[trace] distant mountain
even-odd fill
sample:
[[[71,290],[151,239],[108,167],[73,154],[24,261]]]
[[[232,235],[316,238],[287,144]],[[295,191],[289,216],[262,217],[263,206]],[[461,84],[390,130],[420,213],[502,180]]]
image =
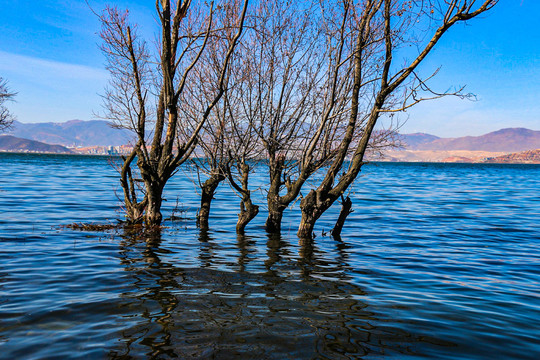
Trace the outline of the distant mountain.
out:
[[[430,143],[440,138],[436,136],[424,133],[414,133],[410,134],[406,134],[402,135],[404,146],[408,149],[415,149],[419,146],[428,143]]]
[[[51,145],[40,142],[37,141],[19,138],[9,135],[0,135],[0,151],[21,152],[28,152],[51,153],[60,153],[69,154],[74,153],[69,149],[60,145]]]
[[[540,131],[536,131],[523,128],[506,128],[480,136],[470,136],[455,138],[438,138],[434,136],[426,134],[407,134],[403,135],[404,141],[409,145],[404,148],[408,150],[448,151],[458,150],[479,151],[502,152],[517,152],[540,148]],[[430,137],[434,138],[430,142]]]
[[[50,144],[57,144],[67,146],[113,146],[122,145],[128,143],[130,139],[130,132],[126,130],[116,129],[111,127],[108,122],[99,120],[84,121],[80,120],[72,120],[64,123],[23,123],[15,121],[9,134],[17,137],[34,140]]]

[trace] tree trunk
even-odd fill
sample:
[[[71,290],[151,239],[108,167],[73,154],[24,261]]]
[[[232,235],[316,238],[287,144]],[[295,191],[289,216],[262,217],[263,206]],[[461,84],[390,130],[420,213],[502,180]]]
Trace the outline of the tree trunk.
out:
[[[302,216],[297,235],[300,239],[312,239],[313,237],[313,232],[315,223],[317,219],[313,214],[309,214],[302,211]]]
[[[238,220],[237,224],[236,229],[237,234],[243,234],[245,230],[246,225],[258,214],[259,210],[259,206],[253,204],[250,198],[249,193],[247,196],[245,195],[241,202],[241,211],[238,215]]]
[[[243,234],[246,226],[259,212],[259,206],[253,204],[251,200],[251,193],[249,189],[249,176],[251,168],[242,158],[239,168],[241,172],[241,186],[236,183],[233,178],[229,167],[228,172],[230,183],[242,196],[240,204],[240,212],[238,215],[238,219],[236,227],[236,231],[239,235]]]
[[[124,195],[124,199],[126,223],[129,225],[140,224],[144,221],[144,212],[147,202],[146,196],[141,202],[138,203],[136,186],[132,175],[131,166],[132,161],[134,160],[137,154],[137,144],[128,157],[123,156],[121,157],[124,162],[120,170],[120,182]]]
[[[282,184],[281,179],[285,158],[283,155],[277,155],[272,151],[270,151],[270,161],[269,165],[270,183],[267,196],[267,202],[269,214],[265,224],[266,231],[271,234],[280,233],[281,229],[281,224],[283,213],[286,207],[282,203],[280,197],[280,189]]]
[[[214,197],[215,192],[218,186],[225,178],[222,174],[214,174],[208,179],[204,183],[201,188],[202,193],[201,196],[201,204],[197,219],[198,226],[202,229],[208,229],[208,225],[211,203]]]
[[[338,238],[341,236],[342,229],[348,215],[354,211],[352,209],[351,211],[352,203],[351,198],[347,196],[344,200],[342,197],[342,207],[339,216],[333,229],[331,233],[333,237]]]
[[[311,239],[313,236],[313,232],[315,223],[326,210],[321,202],[317,200],[317,193],[315,190],[311,190],[308,195],[303,198],[300,205],[302,216],[297,235],[301,239]]]
[[[276,201],[272,201],[268,200],[268,209],[269,213],[266,222],[265,226],[268,233],[272,234],[281,232],[281,225],[283,213],[286,207]]]
[[[145,220],[146,226],[150,228],[160,225],[162,220],[161,208],[162,202],[162,194],[164,185],[155,182],[151,182],[146,184],[148,203],[146,209]]]

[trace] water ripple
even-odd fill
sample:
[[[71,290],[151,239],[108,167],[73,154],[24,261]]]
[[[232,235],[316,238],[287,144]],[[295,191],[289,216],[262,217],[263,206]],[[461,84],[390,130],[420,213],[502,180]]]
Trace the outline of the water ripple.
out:
[[[166,188],[164,212],[169,215],[180,194],[187,219],[168,223],[162,233],[140,238],[127,233],[93,233],[60,229],[59,225],[75,222],[113,223],[120,217],[117,176],[105,157],[95,157],[0,154],[0,343],[0,357],[8,359],[41,358],[238,358],[255,359],[312,358],[352,359],[356,358],[537,359],[540,352],[540,295],[540,232],[537,225],[540,214],[538,195],[540,165],[380,164],[366,166],[351,193],[354,210],[340,240],[320,235],[331,229],[339,208],[331,209],[318,223],[315,242],[301,242],[294,236],[300,215],[297,206],[286,211],[282,237],[264,234],[265,192],[254,191],[255,201],[261,205],[261,213],[249,226],[246,236],[235,236],[234,229],[239,199],[224,186],[213,203],[210,232],[202,233],[193,225],[198,202],[188,168]],[[267,176],[259,168],[252,180],[263,186]]]

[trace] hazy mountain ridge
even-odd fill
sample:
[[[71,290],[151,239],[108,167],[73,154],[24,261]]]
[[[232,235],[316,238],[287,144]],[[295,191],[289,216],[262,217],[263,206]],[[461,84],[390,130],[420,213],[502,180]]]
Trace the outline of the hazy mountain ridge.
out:
[[[19,152],[49,153],[60,153],[69,154],[74,153],[69,149],[60,145],[52,145],[37,141],[15,137],[10,135],[0,135],[0,151]]]
[[[450,161],[467,162],[480,162],[512,153],[517,153],[530,150],[540,149],[540,132],[523,128],[506,128],[480,136],[470,136],[454,138],[441,138],[434,135],[423,133],[401,134],[401,140],[405,147],[404,150],[387,150],[384,158],[371,160],[446,162]],[[13,135],[10,139],[4,135],[0,146],[0,150],[5,151],[51,152],[66,153],[71,152],[63,146],[55,147],[48,144],[58,144],[71,147],[108,147],[128,144],[131,136],[129,131],[112,128],[108,122],[99,120],[85,121],[73,120],[65,123],[37,123],[27,124],[15,122],[8,134]],[[531,161],[531,157],[513,156],[493,161],[508,162]],[[38,143],[21,141],[25,139],[33,140]]]
[[[454,138],[439,138],[433,135],[417,133],[415,134],[403,134],[403,141],[406,143],[405,150],[440,151],[453,151],[457,150],[478,151],[501,152],[518,152],[540,148],[540,131],[536,131],[523,128],[506,128],[483,135],[479,136],[469,136]]]
[[[131,135],[129,131],[120,129],[112,128],[109,122],[100,120],[92,120],[88,121],[78,120],[72,120],[64,123],[23,123],[15,121],[11,129],[7,133],[16,137],[33,140],[49,144],[56,144],[73,147],[82,146],[116,146],[126,144],[130,141]]]
[[[402,134],[403,139],[405,144],[404,144],[407,149],[415,149],[419,146],[423,145],[424,144],[430,143],[436,140],[440,139],[440,138],[434,135],[423,133],[413,133],[409,134]]]

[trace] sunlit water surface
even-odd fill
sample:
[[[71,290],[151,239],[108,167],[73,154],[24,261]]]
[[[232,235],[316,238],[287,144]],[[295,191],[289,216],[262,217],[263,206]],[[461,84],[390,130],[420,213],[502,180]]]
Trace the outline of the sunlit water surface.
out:
[[[298,204],[286,212],[282,236],[267,236],[264,231],[264,189],[253,191],[262,213],[249,225],[245,236],[239,238],[234,231],[239,199],[224,185],[213,203],[210,232],[202,233],[196,228],[194,218],[198,204],[194,175],[187,168],[177,174],[166,190],[165,217],[175,208],[180,221],[166,221],[160,235],[139,236],[125,232],[96,233],[63,229],[58,226],[75,222],[113,223],[120,218],[118,176],[107,157],[0,154],[0,359],[152,358],[343,359],[351,358],[540,359],[540,165],[373,164],[366,165],[351,194],[354,209],[339,241],[325,235],[337,216],[338,206],[317,224],[315,241],[300,243],[295,234],[299,217]],[[252,179],[256,188],[265,182],[263,167]]]

